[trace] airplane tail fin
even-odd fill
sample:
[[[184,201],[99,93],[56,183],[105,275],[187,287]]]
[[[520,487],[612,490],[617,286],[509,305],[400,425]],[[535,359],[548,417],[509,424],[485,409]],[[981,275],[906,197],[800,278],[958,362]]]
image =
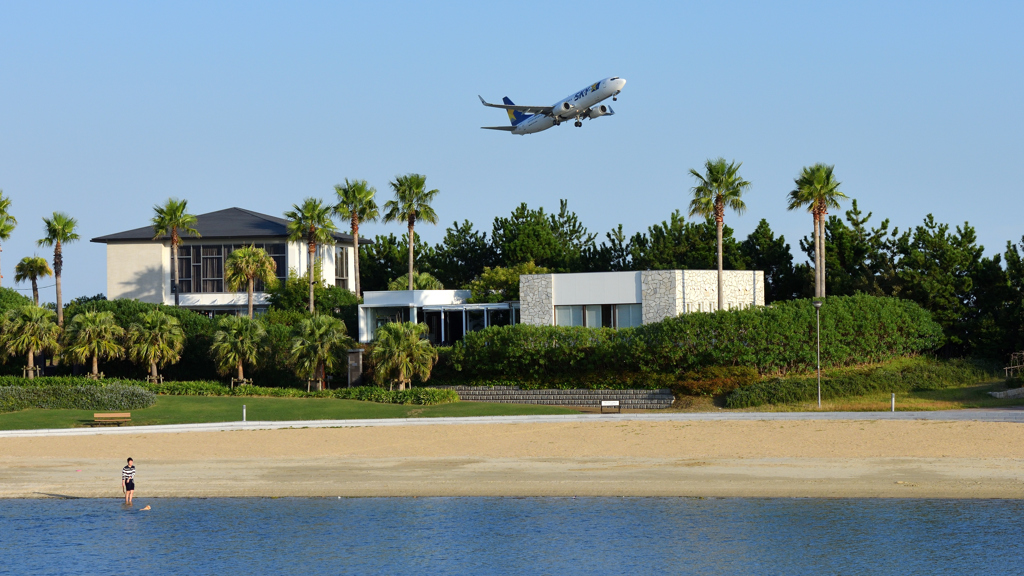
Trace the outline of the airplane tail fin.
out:
[[[517,110],[507,110],[512,126],[516,126],[525,120],[532,116],[532,115],[521,112]],[[503,103],[510,106],[515,104],[507,97],[503,97]]]

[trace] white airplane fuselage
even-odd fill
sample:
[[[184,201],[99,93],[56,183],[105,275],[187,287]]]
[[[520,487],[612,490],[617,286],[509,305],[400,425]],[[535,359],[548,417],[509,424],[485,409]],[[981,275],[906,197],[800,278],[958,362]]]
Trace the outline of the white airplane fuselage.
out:
[[[612,113],[608,107],[598,105],[603,101],[618,94],[626,83],[624,79],[616,77],[610,77],[594,83],[557,102],[553,107],[551,114],[536,114],[525,119],[512,130],[512,134],[524,135],[540,132],[565,121],[574,119],[578,122],[584,118],[594,118]]]

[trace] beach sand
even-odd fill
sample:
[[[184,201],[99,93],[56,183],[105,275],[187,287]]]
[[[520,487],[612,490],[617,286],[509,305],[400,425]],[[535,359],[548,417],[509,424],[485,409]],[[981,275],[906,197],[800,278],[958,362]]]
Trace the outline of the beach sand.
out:
[[[119,476],[126,457],[133,456],[138,469],[136,497],[323,496],[622,496],[1024,498],[1024,425],[1010,423],[917,421],[741,421],[623,422],[448,425],[10,438],[0,439],[0,497],[121,497]]]

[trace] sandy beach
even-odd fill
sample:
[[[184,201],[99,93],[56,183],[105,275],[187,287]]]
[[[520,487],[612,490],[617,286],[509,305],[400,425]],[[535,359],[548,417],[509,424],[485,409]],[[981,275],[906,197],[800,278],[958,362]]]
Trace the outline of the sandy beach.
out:
[[[119,471],[126,457],[133,456],[138,468],[138,497],[316,496],[329,497],[408,496],[650,496],[1024,498],[1024,425],[1001,422],[895,421],[741,421],[651,422],[626,421],[408,426],[9,438],[0,439],[0,497],[120,497]]]

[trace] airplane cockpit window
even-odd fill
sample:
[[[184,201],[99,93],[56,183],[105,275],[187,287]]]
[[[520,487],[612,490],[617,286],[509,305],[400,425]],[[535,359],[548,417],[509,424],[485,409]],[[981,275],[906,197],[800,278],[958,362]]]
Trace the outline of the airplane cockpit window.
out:
[[[617,80],[620,78],[618,77],[614,77],[609,80],[611,81]]]

